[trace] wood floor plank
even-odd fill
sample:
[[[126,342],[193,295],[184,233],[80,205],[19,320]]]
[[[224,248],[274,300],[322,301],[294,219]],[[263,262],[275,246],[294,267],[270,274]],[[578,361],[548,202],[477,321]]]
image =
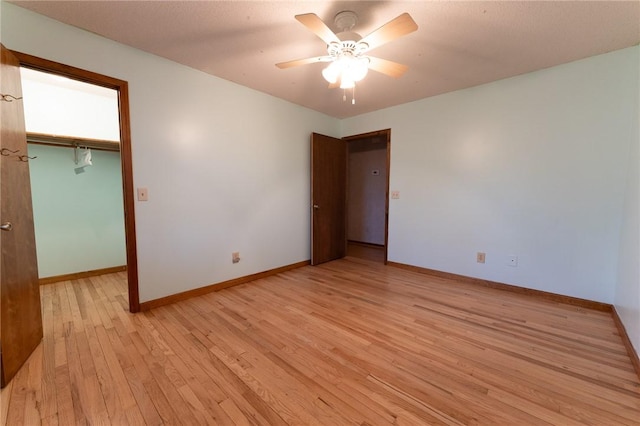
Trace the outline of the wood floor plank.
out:
[[[471,424],[550,425],[640,425],[640,384],[610,313],[597,311],[478,286],[350,257],[314,267],[304,267],[139,314],[127,313],[127,284],[124,272],[41,286],[44,332],[43,343],[2,393],[0,425],[69,425],[78,424],[147,425],[191,424],[254,425],[464,425]]]
[[[23,425],[25,421],[25,412],[31,408],[27,406],[28,401],[26,393],[27,393],[27,384],[30,365],[29,359],[12,379],[13,384],[9,398],[10,399],[6,418],[6,425]]]
[[[233,401],[233,400],[228,398],[220,403],[221,408],[226,412],[229,417],[235,426],[250,426],[251,424],[250,420],[247,418]]]
[[[181,388],[180,392],[183,396],[195,410],[202,411],[202,415],[213,420],[213,422],[222,424],[231,422],[224,410],[218,404],[228,397],[223,391],[206,373],[196,358],[192,358],[192,353],[186,349],[189,343],[180,333],[173,330],[169,321],[153,321],[157,328],[163,330],[162,336],[172,348],[174,353],[168,355],[168,360],[186,382]]]
[[[7,421],[9,405],[10,403],[13,385],[16,382],[13,380],[8,383],[6,387],[0,390],[0,424],[4,425],[8,424]]]
[[[123,423],[126,416],[124,410],[132,404],[128,386],[122,386],[122,382],[117,382],[114,377],[119,377],[120,368],[112,362],[107,361],[104,351],[97,334],[98,327],[86,327],[86,330],[89,342],[90,352],[93,358],[96,373],[102,397],[108,413],[108,415],[112,422],[118,422]]]
[[[146,348],[143,343],[139,340],[138,332],[130,334],[130,341],[119,346],[116,344],[120,338],[111,330],[109,330],[109,337],[117,354],[121,365],[126,365],[123,367],[130,386],[142,413],[150,424],[174,424],[179,423],[179,418],[173,409],[157,382],[152,375],[150,370],[143,357],[147,352]]]
[[[36,425],[41,423],[40,405],[37,401],[42,400],[42,394],[40,385],[40,381],[42,376],[42,360],[43,354],[42,345],[39,345],[30,356],[31,361],[27,372],[27,376],[22,390],[24,395],[24,407],[23,420],[24,424],[31,424]]]
[[[46,418],[49,423],[57,420],[57,408],[55,378],[55,331],[54,302],[42,307],[43,315],[42,314],[43,321],[44,335],[41,347],[44,352],[42,364],[42,378],[34,377],[34,380],[41,382],[39,387],[41,390],[41,401],[40,410],[41,418],[44,423]],[[55,297],[51,287],[45,287],[42,289],[43,299],[51,299]],[[38,386],[35,382],[33,386]]]

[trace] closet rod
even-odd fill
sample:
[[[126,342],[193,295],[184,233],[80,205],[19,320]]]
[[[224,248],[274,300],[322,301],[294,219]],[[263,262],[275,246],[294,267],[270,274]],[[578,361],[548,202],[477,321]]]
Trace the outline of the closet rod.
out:
[[[76,137],[52,135],[27,132],[27,142],[31,143],[54,146],[63,146],[73,148],[77,146],[85,147],[97,150],[120,152],[120,143],[116,141],[111,141]]]

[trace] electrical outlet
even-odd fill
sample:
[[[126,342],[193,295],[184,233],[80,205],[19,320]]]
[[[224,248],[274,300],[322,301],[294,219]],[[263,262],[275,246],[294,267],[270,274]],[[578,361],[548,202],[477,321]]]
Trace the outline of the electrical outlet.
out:
[[[399,199],[400,197],[400,191],[396,190],[392,190],[394,191],[391,191],[391,198],[394,199]]]
[[[514,255],[509,255],[508,258],[507,265],[513,267],[517,267],[518,265],[518,256]]]
[[[233,252],[232,255],[232,263],[239,263],[240,261],[240,256],[239,252]]]
[[[477,256],[476,259],[477,263],[485,264],[485,260],[486,254],[483,252],[477,252]]]

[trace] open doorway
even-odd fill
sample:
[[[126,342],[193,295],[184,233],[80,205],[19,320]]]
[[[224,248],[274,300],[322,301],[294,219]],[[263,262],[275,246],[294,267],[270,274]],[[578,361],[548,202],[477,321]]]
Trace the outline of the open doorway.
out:
[[[129,119],[128,88],[127,82],[91,72],[35,57],[17,52],[11,52],[19,59],[21,67],[39,71],[116,91],[117,105],[118,136],[119,142],[119,157],[118,161],[120,166],[121,204],[123,208],[125,245],[124,257],[126,264],[128,283],[129,311],[134,312],[139,312],[139,304],[136,249],[132,171],[131,143]],[[39,150],[49,149],[51,145],[69,142],[74,143],[73,138],[69,138],[51,137],[51,135],[30,135],[31,141],[40,141]],[[77,144],[83,147],[91,145],[101,152],[101,160],[113,162],[115,160],[105,153],[110,149],[105,141],[91,141],[90,138],[80,139]],[[79,149],[71,147],[77,153]],[[80,152],[81,156],[85,151]],[[84,158],[80,158],[81,163]]]
[[[390,129],[346,137],[340,139],[316,133],[311,133],[311,256],[310,263],[315,265],[342,258],[346,255],[362,257],[372,254],[372,260],[387,263],[388,234],[388,209],[390,146]],[[371,184],[364,184],[360,186],[370,188],[370,192],[364,192],[355,186],[349,195],[349,144],[354,145],[354,152],[352,168],[357,168],[363,175],[362,179],[353,177],[350,180],[365,180],[365,175],[373,177]],[[370,149],[381,152],[383,157],[376,156],[376,163],[355,158],[358,152],[366,152]],[[348,222],[349,214],[353,214],[353,223],[352,244],[348,243],[349,237]],[[350,196],[355,201],[349,213],[348,205]],[[370,215],[370,207],[375,203],[375,211]],[[369,231],[358,233],[358,227]],[[349,245],[353,250],[348,253]],[[371,199],[374,193],[375,200]]]
[[[118,94],[115,90],[23,67],[20,72],[22,85],[23,104],[29,156],[34,159],[29,167],[37,253],[39,283],[45,284],[82,278],[126,270],[126,259],[120,150],[120,133],[118,115]]]
[[[387,254],[387,229],[388,205],[390,129],[359,135],[344,138],[347,142],[347,255],[386,264]]]

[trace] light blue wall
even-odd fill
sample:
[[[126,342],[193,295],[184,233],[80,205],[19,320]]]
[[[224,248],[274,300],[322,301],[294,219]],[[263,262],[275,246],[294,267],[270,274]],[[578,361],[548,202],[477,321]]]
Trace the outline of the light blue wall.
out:
[[[339,120],[115,42],[36,14],[1,0],[1,41],[7,48],[127,81],[129,91],[134,187],[148,188],[149,201],[135,203],[136,243],[140,301],[144,302],[307,260],[310,256],[309,174],[309,134],[314,131],[332,136],[339,135]],[[230,257],[233,252],[240,252],[242,262],[233,264]]]
[[[40,278],[126,265],[122,184],[119,153],[92,150],[93,165],[86,168],[84,173],[75,174],[74,152],[72,148],[46,146],[29,144],[29,155],[38,157],[30,162],[30,170],[39,274]]]
[[[628,158],[629,170],[627,181],[625,205],[620,236],[620,246],[618,274],[614,305],[625,327],[628,335],[637,353],[640,353],[640,82],[640,66],[634,68],[634,86],[629,92],[635,95],[634,107],[625,112],[629,115],[631,124],[629,132],[631,147]],[[636,47],[634,60],[636,64],[640,64],[640,48]]]
[[[390,190],[400,191],[400,197],[389,202],[389,260],[422,267],[607,303],[615,303],[621,225],[623,220],[630,148],[637,135],[638,117],[638,45],[546,69],[342,120],[342,135],[353,135],[391,127]],[[476,263],[476,252],[486,252],[486,263]],[[628,289],[630,296],[638,285],[630,274]],[[510,266],[509,257],[518,256],[517,268]],[[638,265],[636,261],[629,263],[629,270]],[[633,210],[630,204],[628,218],[633,218]]]

